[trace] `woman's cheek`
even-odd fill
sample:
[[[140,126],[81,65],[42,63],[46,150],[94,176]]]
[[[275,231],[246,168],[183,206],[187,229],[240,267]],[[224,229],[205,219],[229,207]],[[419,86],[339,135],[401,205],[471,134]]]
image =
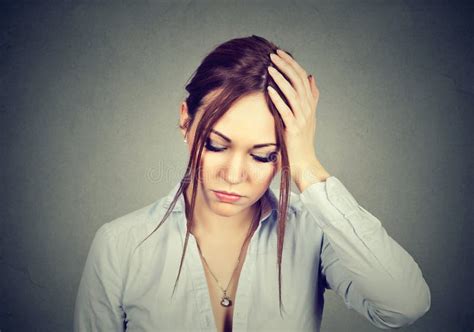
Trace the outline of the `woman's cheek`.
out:
[[[230,158],[223,153],[219,153],[210,151],[206,151],[205,155],[203,152],[202,173],[206,175],[206,179],[213,179],[220,176],[224,176],[226,170],[230,162]]]
[[[247,179],[252,182],[266,184],[272,180],[277,168],[277,164],[272,162],[266,163],[256,161],[251,155],[245,162],[245,171],[247,174]],[[207,174],[208,178],[214,174],[217,174],[221,170],[225,169],[232,160],[224,153],[218,153],[210,151],[203,151],[202,160],[202,166],[203,172]]]
[[[272,178],[274,173],[274,166],[270,163],[259,163],[259,164],[254,162],[255,165],[251,168],[250,177],[251,178],[253,182],[265,184],[271,181]]]

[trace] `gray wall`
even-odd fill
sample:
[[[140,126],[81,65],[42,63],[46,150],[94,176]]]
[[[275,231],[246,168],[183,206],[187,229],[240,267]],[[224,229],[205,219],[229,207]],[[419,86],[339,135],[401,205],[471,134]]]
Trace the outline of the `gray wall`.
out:
[[[473,128],[474,82],[472,4],[419,1],[329,1],[308,3],[244,2],[114,2],[12,2],[0,3],[1,119],[3,190],[2,194],[0,331],[66,331],[71,329],[74,300],[83,266],[94,232],[104,223],[152,202],[171,189],[183,173],[188,153],[177,128],[179,104],[185,96],[184,85],[207,52],[226,39],[254,34],[264,36],[290,51],[305,68],[316,76],[321,94],[318,109],[317,152],[324,166],[341,180],[361,204],[381,220],[388,233],[414,256],[432,291],[432,310],[405,331],[471,331],[474,327],[472,231],[473,215],[473,138],[469,130]],[[334,292],[327,292],[322,331],[377,331],[362,317],[347,308]]]

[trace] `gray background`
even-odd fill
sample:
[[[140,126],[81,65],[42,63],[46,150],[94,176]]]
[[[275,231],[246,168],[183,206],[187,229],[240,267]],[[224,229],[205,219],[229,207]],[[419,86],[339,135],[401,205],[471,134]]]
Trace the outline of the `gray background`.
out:
[[[316,76],[321,95],[318,108],[317,153],[326,169],[344,183],[358,201],[381,220],[388,233],[416,259],[433,294],[431,310],[406,331],[470,331],[474,329],[472,221],[473,181],[473,109],[474,101],[473,6],[459,2],[394,1],[254,2],[103,2],[1,2],[1,72],[1,90],[2,188],[0,331],[70,331],[76,290],[93,235],[100,225],[154,201],[170,190],[183,173],[188,154],[177,127],[179,104],[185,96],[184,85],[207,52],[227,39],[255,34],[265,37],[293,53],[306,70]],[[347,308],[335,293],[327,292],[322,331],[377,331],[361,316]]]

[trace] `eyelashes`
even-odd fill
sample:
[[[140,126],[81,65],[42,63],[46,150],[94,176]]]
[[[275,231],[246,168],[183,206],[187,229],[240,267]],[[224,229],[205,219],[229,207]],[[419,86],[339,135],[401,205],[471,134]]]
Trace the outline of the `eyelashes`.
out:
[[[264,163],[272,162],[276,162],[278,155],[279,154],[276,151],[272,152],[267,156],[265,157],[260,157],[255,155],[251,155],[256,161]],[[220,152],[226,150],[226,148],[219,148],[212,145],[209,138],[207,138],[205,144],[205,148],[210,151],[215,152]]]
[[[261,157],[252,155],[252,157],[256,160],[260,162],[266,163],[271,162],[276,162],[278,154],[276,153],[278,152],[272,152],[266,157]]]

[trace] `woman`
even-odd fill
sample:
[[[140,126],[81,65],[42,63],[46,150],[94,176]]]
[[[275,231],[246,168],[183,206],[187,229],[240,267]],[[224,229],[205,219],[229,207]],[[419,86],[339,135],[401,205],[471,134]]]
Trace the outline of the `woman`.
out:
[[[341,182],[322,166],[315,151],[316,109],[319,93],[314,80],[290,55],[265,39],[254,35],[250,37],[233,39],[222,44],[205,57],[186,89],[190,93],[180,109],[180,128],[190,153],[186,174],[167,196],[150,205],[105,224],[97,231],[89,252],[77,295],[74,320],[74,331],[108,331],[125,329],[132,331],[196,331],[200,330],[221,331],[320,331],[325,289],[332,289],[340,295],[349,309],[354,309],[379,328],[395,328],[411,324],[430,309],[430,291],[417,264],[405,250],[387,234],[379,220],[358,204]],[[280,191],[275,195],[269,185],[277,172],[281,172]],[[301,194],[290,192],[290,181],[294,181]]]

